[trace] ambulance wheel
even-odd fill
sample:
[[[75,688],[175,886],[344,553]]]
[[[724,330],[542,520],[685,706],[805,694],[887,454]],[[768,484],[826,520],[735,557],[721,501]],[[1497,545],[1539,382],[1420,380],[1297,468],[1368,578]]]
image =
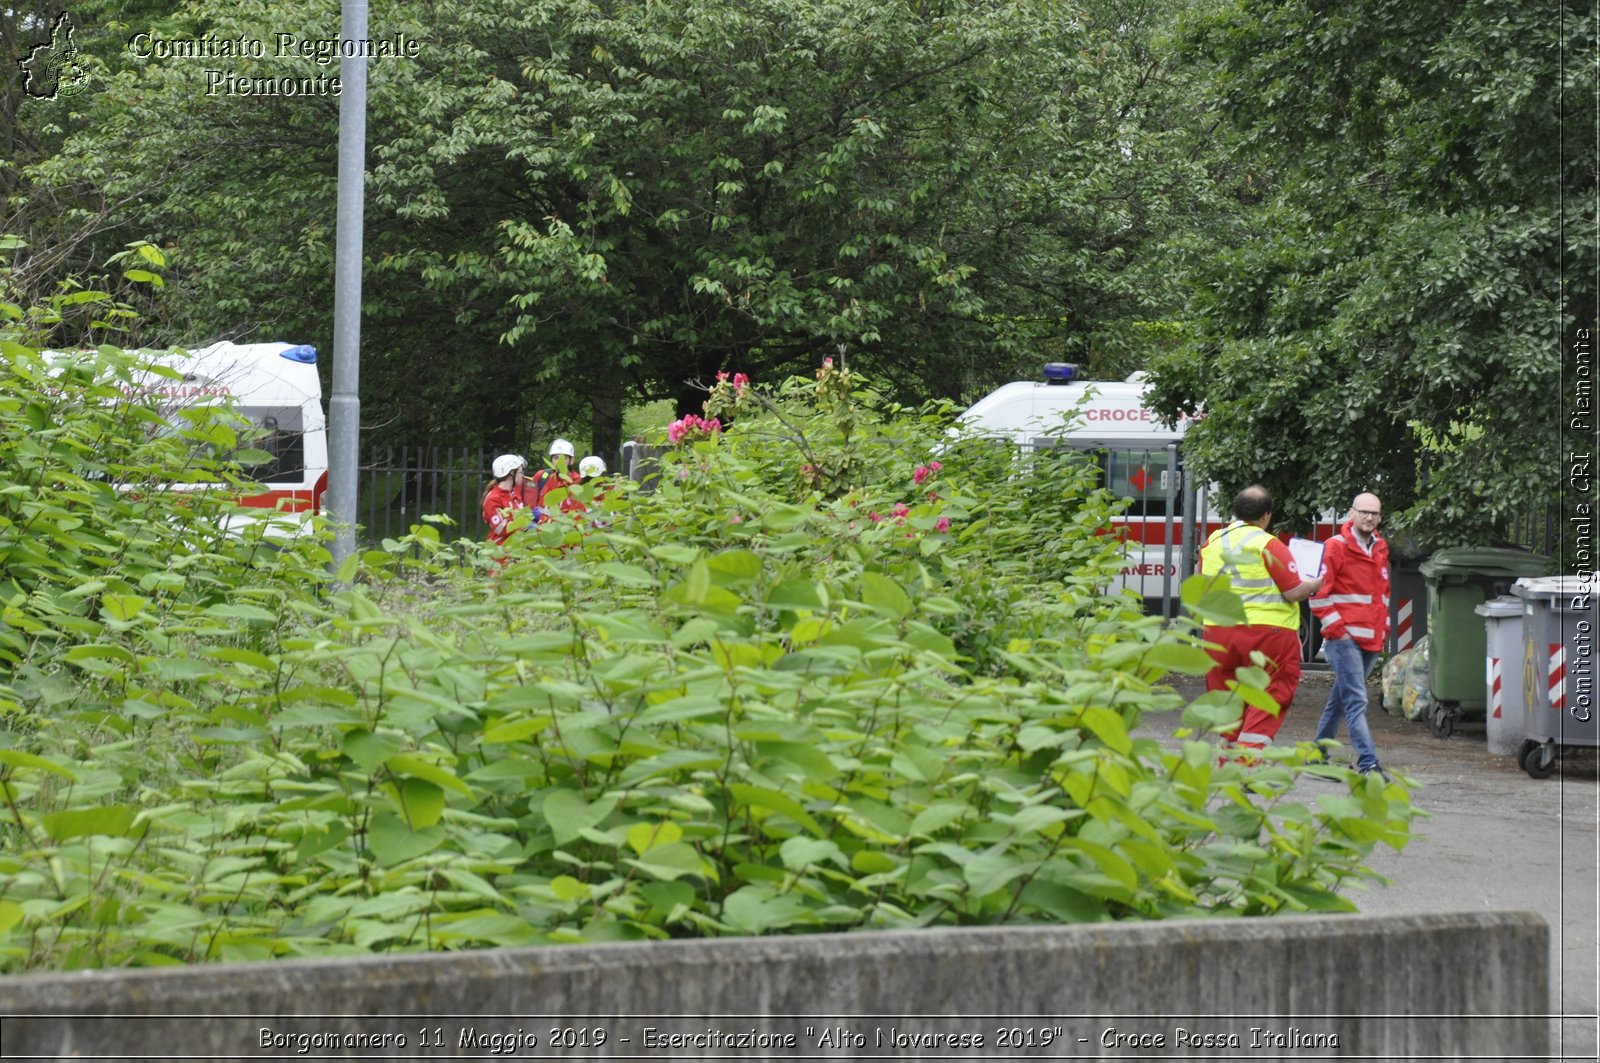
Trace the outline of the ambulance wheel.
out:
[[[1525,741],[1520,759],[1521,766],[1531,778],[1544,779],[1550,777],[1553,772],[1555,763],[1555,750],[1551,743],[1539,743],[1531,741]]]
[[[1453,734],[1458,710],[1455,703],[1445,702],[1433,702],[1429,714],[1429,730],[1434,736],[1441,739],[1447,739]]]

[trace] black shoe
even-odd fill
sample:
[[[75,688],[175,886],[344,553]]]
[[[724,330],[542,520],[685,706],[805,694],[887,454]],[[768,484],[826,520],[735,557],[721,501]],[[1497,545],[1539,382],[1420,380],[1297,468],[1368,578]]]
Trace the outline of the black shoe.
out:
[[[1372,765],[1374,766],[1358,771],[1364,777],[1376,773],[1387,783],[1391,783],[1395,780],[1379,765]]]

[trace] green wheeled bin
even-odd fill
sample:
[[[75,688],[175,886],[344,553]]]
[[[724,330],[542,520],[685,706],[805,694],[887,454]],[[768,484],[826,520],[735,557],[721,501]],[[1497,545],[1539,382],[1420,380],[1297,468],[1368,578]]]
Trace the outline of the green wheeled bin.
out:
[[[1448,738],[1462,717],[1483,717],[1487,704],[1483,670],[1486,651],[1486,634],[1483,618],[1476,613],[1476,607],[1492,598],[1507,594],[1517,579],[1541,575],[1549,570],[1549,558],[1520,550],[1495,547],[1457,547],[1437,551],[1419,566],[1428,590],[1428,626],[1431,648],[1429,659],[1430,704],[1428,718],[1431,732],[1437,737]]]

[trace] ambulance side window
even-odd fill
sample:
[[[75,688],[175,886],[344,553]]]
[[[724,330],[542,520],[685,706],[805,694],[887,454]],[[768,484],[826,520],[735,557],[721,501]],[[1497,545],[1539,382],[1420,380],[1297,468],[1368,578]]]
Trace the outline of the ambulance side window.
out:
[[[236,412],[249,421],[252,428],[241,442],[244,447],[271,455],[270,461],[242,467],[247,474],[263,483],[290,481],[298,483],[305,478],[305,466],[303,412],[300,407],[247,407],[238,407]]]
[[[1125,515],[1129,517],[1166,517],[1167,511],[1168,451],[1164,448],[1136,449],[1095,447],[1085,449],[1095,460],[1097,471],[1097,486],[1107,488],[1115,494],[1131,500]],[[1182,467],[1181,456],[1176,466],[1180,482],[1175,485],[1172,516],[1181,516],[1185,510],[1181,479]],[[1051,449],[1069,445],[1066,441],[1051,437],[1036,437],[1029,442],[1032,450]]]
[[[1164,517],[1168,515],[1168,450],[1163,447],[1147,449],[1104,449],[1099,452],[1099,461],[1102,472],[1102,483],[1114,493],[1132,500],[1126,515],[1146,517]],[[1184,503],[1181,479],[1181,457],[1174,468],[1180,480],[1173,485],[1172,516],[1182,516]]]

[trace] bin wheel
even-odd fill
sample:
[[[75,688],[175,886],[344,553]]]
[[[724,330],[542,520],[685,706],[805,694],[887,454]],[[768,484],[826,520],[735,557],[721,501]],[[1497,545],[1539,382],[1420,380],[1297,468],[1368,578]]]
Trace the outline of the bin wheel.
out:
[[[1555,762],[1555,751],[1553,745],[1548,743],[1537,743],[1531,741],[1525,742],[1520,761],[1522,767],[1530,777],[1537,779],[1546,779],[1553,773]]]
[[[1447,739],[1453,734],[1458,710],[1454,703],[1442,702],[1434,702],[1431,707],[1429,715],[1429,729],[1434,736],[1441,739]]]

